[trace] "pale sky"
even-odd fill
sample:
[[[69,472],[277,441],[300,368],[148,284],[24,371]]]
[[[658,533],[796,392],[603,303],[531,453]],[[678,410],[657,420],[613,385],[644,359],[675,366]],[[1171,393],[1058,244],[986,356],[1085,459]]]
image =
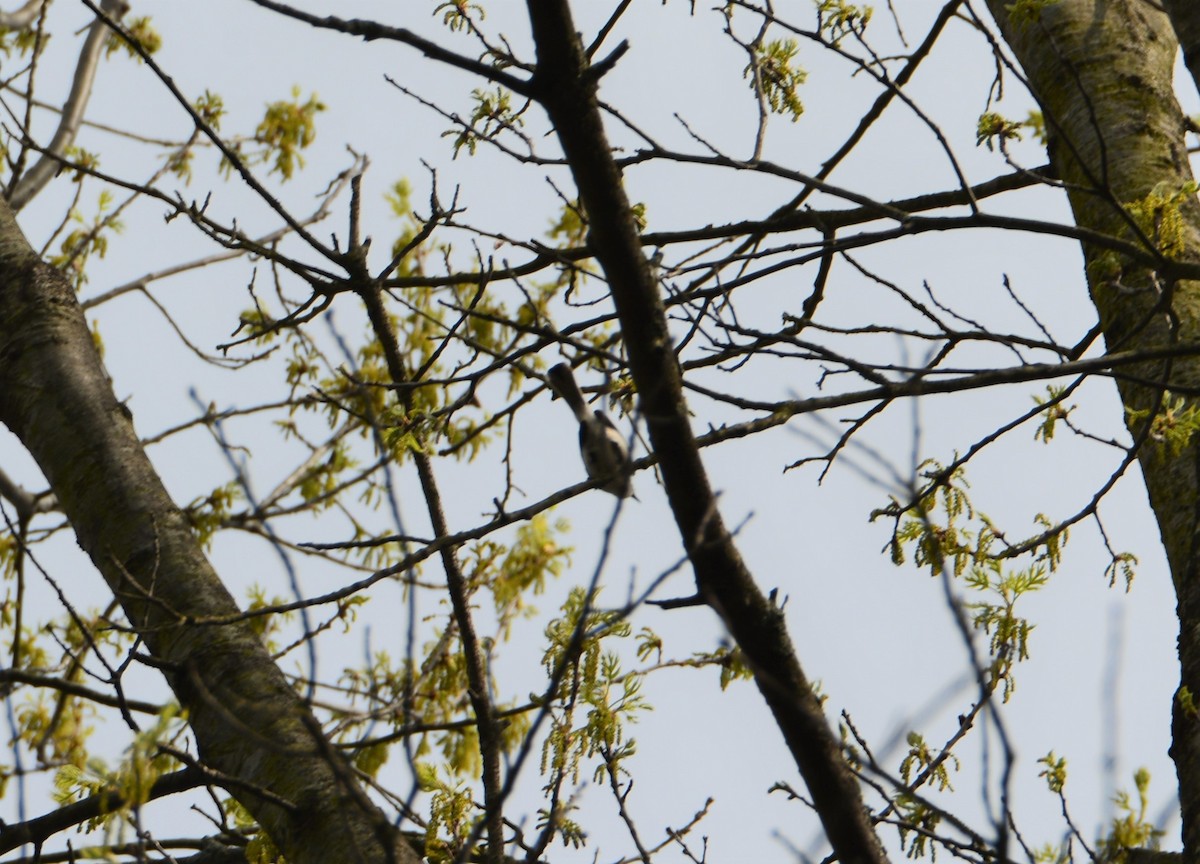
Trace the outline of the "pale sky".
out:
[[[911,474],[912,454],[947,461],[1043,392],[1037,384],[926,399],[890,410],[855,439],[872,452],[852,449],[819,485],[816,467],[782,473],[859,411],[851,409],[724,445],[704,453],[727,524],[739,526],[738,545],[764,590],[779,588],[801,663],[825,693],[831,721],[844,709],[892,767],[902,751],[882,752],[891,737],[966,671],[965,654],[936,579],[881,554],[890,526],[867,518],[887,501],[890,480],[872,454]],[[244,0],[189,4],[135,1],[134,14],[151,14],[165,41],[158,59],[188,97],[213,89],[231,110],[224,131],[247,132],[267,104],[297,87],[327,103],[305,173],[279,193],[297,213],[308,213],[331,177],[351,163],[346,147],[369,156],[363,221],[384,257],[398,228],[381,196],[401,176],[412,181],[414,207],[427,211],[428,175],[420,160],[436,167],[444,200],[458,187],[468,222],[518,239],[543,237],[559,206],[544,169],[516,166],[488,149],[453,160],[445,121],[386,83],[385,73],[450,111],[470,112],[469,92],[483,84],[396,44],[364,43],[270,16]],[[1028,843],[1058,842],[1063,828],[1035,760],[1050,750],[1069,759],[1071,812],[1089,840],[1108,813],[1107,756],[1125,790],[1136,766],[1150,767],[1154,809],[1171,804],[1175,781],[1168,755],[1170,697],[1176,685],[1174,598],[1139,475],[1120,482],[1101,509],[1112,544],[1141,558],[1131,593],[1104,582],[1105,553],[1092,523],[1078,525],[1051,585],[1021,606],[1036,628],[1004,719],[1016,752],[1013,806]],[[645,696],[655,707],[631,732],[639,742],[630,807],[648,844],[716,798],[694,839],[709,837],[709,862],[792,861],[791,846],[814,853],[815,822],[803,806],[766,791],[776,781],[801,784],[766,708],[749,682],[719,692],[715,671],[669,670],[651,677]],[[632,48],[603,82],[601,98],[670,147],[700,151],[673,115],[680,114],[697,135],[741,158],[751,153],[755,113],[739,56],[720,33],[719,15],[677,2],[638,2],[617,30]],[[913,238],[856,253],[861,264],[916,293],[926,280],[940,300],[1000,328],[1031,329],[1001,287],[1004,276],[1061,342],[1073,342],[1093,324],[1076,245],[1070,242],[984,231]],[[140,434],[150,436],[195,414],[189,388],[223,408],[277,397],[280,388],[267,367],[231,374],[196,363],[146,300],[130,295],[95,310],[118,397],[129,398]],[[1027,424],[971,465],[972,496],[979,509],[1017,535],[1032,532],[1035,513],[1064,518],[1084,505],[1117,461],[1112,451],[1061,434],[1049,447],[1035,442]],[[972,183],[1007,172],[1002,156],[974,146],[975,119],[984,110],[993,66],[983,41],[960,22],[952,25],[908,92],[944,131]],[[765,216],[796,189],[727,172],[650,165],[627,170],[629,197],[647,205],[650,232]],[[876,96],[875,85],[806,42],[798,57],[809,73],[801,120],[773,119],[764,155],[798,171],[814,174]],[[882,200],[955,187],[955,177],[932,135],[908,110],[896,104],[831,181]],[[613,538],[602,600],[615,604],[674,564],[682,549],[663,495],[650,472],[641,472]],[[85,299],[160,267],[217,252],[181,219],[164,225],[162,205],[143,203],[129,213],[105,260],[93,262]],[[251,266],[241,262],[164,281],[155,292],[193,342],[209,351],[227,339],[247,301]],[[529,503],[582,476],[570,415],[544,396],[516,422],[513,466]],[[146,69],[121,58],[101,68],[89,119],[178,141],[191,127]],[[538,602],[546,614],[591,576],[614,499],[594,490],[554,510],[572,525],[573,566]],[[206,434],[196,431],[150,451],[181,505],[228,480],[228,468]],[[452,530],[480,523],[505,479],[496,452],[471,465],[439,464]],[[554,862],[612,861],[632,851],[607,791],[589,786],[581,791],[579,819],[594,832],[585,850],[551,849]],[[828,322],[857,327],[900,312],[891,299],[844,263],[836,265],[824,314]],[[233,538],[216,544],[213,561],[240,601],[252,581],[286,595],[285,575],[264,545]],[[711,611],[643,609],[631,623],[661,632],[672,657],[712,649],[725,638]],[[781,310],[796,312],[811,287],[816,265],[786,271],[742,297],[738,315],[746,326],[777,327]],[[760,398],[815,395],[820,368],[753,364],[735,380],[707,372],[696,380]],[[250,234],[279,223],[236,182],[212,183],[213,158],[200,156],[188,199],[213,192],[212,213],[236,218]],[[467,38],[443,32],[427,3],[302,3],[307,10],[381,18],[471,51]],[[543,617],[503,653],[497,673],[504,697],[521,698],[537,686]],[[71,595],[81,605],[105,603],[100,579],[64,535],[41,555],[53,572],[72,572]],[[1073,418],[1099,434],[1122,436],[1121,409],[1111,384],[1098,380],[1081,389]],[[149,175],[147,151],[89,129],[79,143],[101,153],[101,168],[136,180]],[[254,454],[253,480],[265,492],[288,470],[288,451],[274,452],[268,426],[230,426]],[[964,767],[946,804],[988,835],[979,811],[979,739],[957,751]],[[366,612],[372,647],[401,655],[398,589],[381,589]],[[973,696],[962,689],[917,722],[933,746],[948,738]],[[1029,190],[984,206],[1049,219],[1070,219],[1055,194]],[[61,179],[20,220],[36,246],[74,188]],[[488,2],[486,27],[503,31],[520,51],[528,44],[521,3]],[[69,56],[86,15],[71,2],[54,5],[55,57]],[[362,658],[364,634],[322,641],[322,674]],[[936,4],[898,3],[910,46],[922,38]],[[0,465],[35,488],[28,459],[0,432]],[[408,470],[401,471],[404,515],[423,534],[423,508]],[[734,417],[698,396],[691,404],[697,433]],[[510,814],[535,813],[541,783],[532,766]],[[70,68],[44,62],[41,99],[58,99]],[[345,523],[288,526],[294,538],[344,539]],[[1102,699],[1116,620],[1121,622],[1117,693]],[[886,53],[900,50],[885,8],[868,31]],[[612,4],[576,3],[580,29],[592,34]],[[300,582],[315,595],[341,575],[304,563]],[[527,129],[543,153],[556,153],[539,110],[530,109]],[[1020,119],[1031,104],[1010,79],[1000,111]],[[879,337],[867,359],[900,358],[913,349]],[[1099,716],[1117,707],[1116,753],[1107,753]],[[506,379],[482,391],[481,415],[504,404]],[[360,335],[353,305],[341,303],[336,321],[352,338]],[[689,594],[690,573],[674,574],[659,596]],[[317,234],[345,231],[345,200]],[[1013,148],[1027,166],[1043,162],[1034,143]],[[613,143],[627,148],[639,142],[609,122]],[[523,260],[521,250],[500,246],[496,262]],[[268,292],[269,272],[259,265],[259,289]],[[557,170],[554,183],[569,192],[569,177]],[[405,776],[399,751],[388,768]],[[89,213],[97,187],[80,204]],[[814,206],[848,206],[818,197]]]

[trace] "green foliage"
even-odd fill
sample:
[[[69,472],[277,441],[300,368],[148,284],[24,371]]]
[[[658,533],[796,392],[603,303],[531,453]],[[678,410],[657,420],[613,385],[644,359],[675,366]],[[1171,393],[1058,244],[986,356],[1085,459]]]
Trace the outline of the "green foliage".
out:
[[[820,0],[817,4],[818,28],[834,46],[838,45],[845,36],[853,34],[859,36],[863,36],[874,11],[870,6],[856,6],[841,0]]]
[[[532,325],[550,318],[551,303],[565,289],[567,298],[571,300],[573,292],[586,285],[595,265],[591,259],[577,259],[562,263],[557,270],[557,278],[551,283],[538,285],[537,294],[529,294],[529,299],[522,307],[520,313],[525,321]],[[588,217],[579,200],[564,202],[556,218],[551,222],[547,231],[547,238],[554,247],[561,249],[574,249],[587,248]],[[592,345],[600,351],[609,350],[612,342],[611,327],[592,327],[575,336],[576,340]],[[636,229],[643,232],[647,224],[646,204],[638,202],[630,205]]]
[[[1130,590],[1136,574],[1135,568],[1139,561],[1136,555],[1127,551],[1115,553],[1106,569],[1105,574],[1108,578],[1110,588],[1115,586],[1119,579],[1124,582],[1126,593]]]
[[[1200,406],[1189,402],[1184,396],[1177,396],[1165,390],[1158,410],[1125,408],[1129,427],[1136,428],[1148,420],[1150,424],[1148,439],[1160,445],[1158,452],[1165,451],[1172,458],[1178,457],[1188,445],[1200,426]]]
[[[69,764],[82,771],[89,766],[87,743],[95,727],[96,707],[90,700],[71,694],[37,689],[21,702],[14,700],[16,724],[14,732],[19,741],[48,765],[60,766]],[[44,622],[35,629],[22,626],[21,632],[12,637],[20,641],[20,667],[41,674],[56,674],[73,684],[83,681],[86,675],[82,663],[74,661],[94,649],[118,652],[128,649],[134,638],[131,633],[110,626],[107,616],[95,611],[84,615],[81,610],[58,621]],[[59,660],[53,659],[47,651],[42,637],[53,642],[61,651]],[[94,779],[105,776],[99,767],[90,776]],[[8,777],[0,769],[0,784]]]
[[[185,185],[190,184],[193,177],[192,167],[195,154],[194,148],[187,146],[178,149],[168,157],[167,172],[182,181]]]
[[[426,646],[427,655],[419,668],[413,706],[413,714],[431,724],[451,722],[458,719],[468,702],[468,682],[465,662],[458,639],[448,639],[452,634],[448,630],[442,637]],[[471,726],[435,733],[431,739],[423,738],[417,751],[419,755],[427,754],[435,745],[443,762],[440,770],[453,777],[477,777],[481,768],[477,730]]]
[[[647,662],[653,655],[659,663],[662,659],[664,644],[660,636],[647,628],[643,628],[637,635],[637,643],[636,654],[639,660]]]
[[[925,857],[936,849],[930,844],[941,822],[941,813],[913,796],[899,794],[894,802],[900,817],[898,821],[898,828],[901,846],[908,858],[913,860]]]
[[[431,864],[443,864],[456,860],[465,860],[470,856],[462,854],[474,823],[472,815],[477,810],[470,788],[461,782],[442,780],[436,768],[426,764],[417,764],[418,782],[422,791],[430,795],[431,801],[430,816],[426,827],[425,846],[425,856]]]
[[[271,172],[279,174],[283,180],[291,180],[297,168],[305,166],[301,152],[313,143],[316,136],[315,118],[317,114],[325,110],[325,105],[313,94],[304,102],[300,101],[301,92],[299,87],[293,87],[291,100],[280,100],[267,105],[263,119],[255,129],[254,140],[262,148],[245,158],[252,162],[269,163]]]
[[[1159,251],[1168,256],[1182,256],[1187,249],[1186,220],[1183,213],[1183,206],[1195,200],[1196,193],[1200,186],[1194,181],[1189,181],[1178,187],[1165,182],[1157,183],[1143,199],[1124,202],[1127,211],[1145,235],[1151,239]]]
[[[381,418],[385,424],[384,431],[384,441],[392,458],[400,463],[409,455],[432,452],[428,439],[429,429],[422,424],[426,417],[420,413],[407,412],[397,406],[388,409]]]
[[[399,261],[395,273],[398,277],[411,277],[422,272],[426,246],[412,247],[420,228],[413,213],[411,185],[407,179],[401,178],[393,183],[391,187],[384,192],[384,197],[395,217],[404,221],[405,225],[392,244],[391,253],[394,258],[405,254]]]
[[[281,614],[251,614],[247,619],[248,624],[264,643],[273,649],[272,637],[278,632],[280,622],[290,617],[291,612]],[[256,584],[251,586],[247,591],[248,601],[246,607],[247,612],[254,613],[265,608],[278,606],[287,602],[285,598],[278,595],[268,596],[262,587]]]
[[[470,29],[472,22],[471,14],[477,15],[480,22],[486,18],[486,14],[482,5],[466,0],[446,0],[435,7],[433,14],[443,13],[443,22],[450,30],[455,32]]]
[[[1020,130],[1023,124],[1017,121],[1011,121],[994,112],[986,112],[980,116],[977,123],[976,138],[977,145],[986,145],[989,151],[994,151],[998,143],[1002,150],[1007,141],[1021,139]]]
[[[98,196],[96,212],[89,221],[76,207],[71,209],[68,216],[69,223],[79,226],[66,233],[59,245],[59,252],[48,259],[52,265],[64,271],[78,290],[87,282],[86,265],[93,255],[103,259],[108,251],[108,232],[121,233],[125,225],[110,212],[113,206],[113,195],[104,189]],[[77,161],[94,164],[90,156],[82,151],[76,151]],[[80,182],[83,175],[77,173],[75,182]]]
[[[1086,267],[1089,280],[1095,285],[1109,283],[1120,279],[1124,268],[1120,257],[1115,252],[1107,250],[1095,254],[1088,261]]]
[[[349,690],[371,695],[372,703],[405,708],[390,718],[397,728],[414,722],[440,728],[415,738],[415,755],[424,758],[437,748],[441,760],[425,764],[427,771],[450,780],[478,778],[481,768],[478,729],[459,721],[469,702],[467,668],[456,626],[449,622],[435,639],[425,644],[419,663],[395,667],[385,653],[375,654],[369,668],[343,671],[342,680]],[[500,641],[509,636],[505,621],[512,608],[522,608],[524,603],[510,599],[521,582],[520,590],[530,590],[539,579],[511,581],[512,572],[503,572],[503,568],[552,571],[551,555],[537,564],[515,565],[540,538],[532,531],[519,540],[510,555],[502,547],[466,556],[463,565],[468,579],[470,596],[499,582],[505,584],[500,592],[511,600],[499,618]],[[502,745],[505,750],[519,747],[529,730],[529,720],[519,712],[507,714],[502,729]],[[361,715],[350,714],[340,727],[342,736],[353,740],[353,728],[362,722]],[[377,764],[384,754],[367,754],[368,764]],[[490,654],[495,640],[484,637],[484,652]],[[438,788],[448,797],[452,789],[440,780]],[[504,713],[510,706],[497,702],[497,709]],[[452,797],[443,799],[441,806],[450,804]],[[458,824],[454,819],[444,824]]]
[[[911,730],[906,737],[909,748],[900,766],[901,779],[909,786],[919,774],[929,771],[932,785],[940,791],[952,790],[948,766],[951,765],[957,770],[960,766],[958,759],[952,754],[945,754],[933,751],[929,746],[922,735]]]
[[[162,46],[162,36],[152,27],[150,16],[138,16],[122,22],[126,32],[141,49],[147,54],[154,55]],[[105,44],[106,56],[110,57],[115,53],[122,50],[132,57],[140,62],[142,58],[135,49],[123,38],[111,32]]]
[[[569,802],[565,804],[559,803],[554,813],[544,809],[539,809],[538,814],[537,828],[539,832],[543,831],[553,822],[555,832],[561,840],[564,846],[570,846],[574,848],[581,848],[586,845],[587,836],[581,825],[572,819],[567,818],[566,814],[577,808]]]
[[[162,752],[162,745],[183,733],[184,726],[178,708],[173,706],[162,712],[151,727],[137,733],[123,763],[115,771],[107,769],[99,760],[91,760],[86,767],[77,763],[63,764],[56,772],[54,778],[54,799],[60,804],[66,804],[111,791],[118,793],[121,799],[120,807],[110,810],[103,810],[85,823],[85,830],[90,831],[108,825],[148,801],[153,783],[165,773],[178,767],[176,761]]]
[[[549,577],[558,578],[569,561],[570,549],[559,545],[556,535],[567,532],[568,524],[561,520],[552,526],[546,514],[539,514],[518,528],[515,542],[507,549],[492,541],[483,541],[472,548],[469,556],[470,564],[463,567],[472,583],[482,582],[486,578],[492,594],[502,636],[506,639],[511,635],[511,627],[516,617],[532,617],[537,610],[526,602],[529,595],[541,595]]]
[[[243,852],[247,864],[285,864],[285,860],[278,849],[264,831],[259,830],[249,840]]]
[[[257,823],[250,814],[236,799],[228,798],[222,802],[222,808],[233,823],[240,831],[252,835],[243,853],[248,864],[279,864],[284,860],[277,848],[265,832],[257,829]]]
[[[412,211],[411,197],[412,193],[411,184],[407,179],[401,178],[393,183],[384,193],[384,198],[388,202],[395,217],[403,219],[411,219]]]
[[[330,447],[328,456],[318,464],[308,470],[299,485],[298,490],[305,503],[315,505],[319,508],[326,508],[336,504],[335,494],[344,482],[344,475],[359,463],[352,457],[344,439],[338,441]]]
[[[298,411],[324,413],[330,429],[343,429],[371,439],[379,428],[385,449],[399,462],[416,453],[433,453],[443,443],[442,452],[467,460],[473,458],[495,435],[474,413],[458,411],[462,389],[439,383],[395,391],[382,346],[372,329],[355,349],[352,364],[327,358],[324,350],[303,328],[295,326],[285,312],[279,313],[261,304],[241,314],[238,335],[264,345],[285,341],[289,351],[285,376],[293,397],[320,391],[322,399],[301,399],[289,409],[292,416]],[[425,285],[406,290],[388,320],[407,370],[423,369],[424,377],[436,381],[446,372],[438,358],[450,339],[468,341],[477,350],[503,356],[513,351],[525,331],[503,324],[513,317],[499,298],[485,294],[476,284]],[[402,180],[394,183],[384,196],[393,212],[406,222],[393,246],[393,256],[404,252],[392,274],[403,278],[421,276],[429,253],[452,254],[449,248],[437,249],[426,243],[413,244],[420,228],[412,213],[409,184]],[[352,479],[345,469],[354,467],[342,452],[310,476],[304,494],[321,498],[337,489],[336,483]],[[365,478],[365,499],[378,501],[374,480]],[[287,436],[296,437],[299,429],[292,421],[279,424]]]
[[[1074,860],[1069,845],[1065,843],[1059,844],[1047,843],[1033,850],[1033,859],[1036,864],[1068,864]]]
[[[893,563],[899,566],[907,561],[906,545],[913,545],[917,567],[930,567],[934,575],[940,574],[949,562],[955,575],[960,575],[972,561],[985,557],[990,542],[986,531],[982,533],[977,543],[972,547],[972,533],[962,531],[956,526],[960,519],[973,519],[975,514],[966,492],[968,485],[962,470],[958,469],[946,477],[930,491],[920,496],[914,505],[901,510],[899,501],[893,497],[891,506],[872,512],[871,520],[881,516],[908,517],[893,534],[889,547]],[[938,476],[942,467],[930,461],[920,466],[922,474]],[[946,523],[944,527],[934,528],[931,517],[940,508]]]
[[[1047,755],[1036,760],[1041,764],[1045,766],[1038,776],[1045,778],[1050,791],[1056,794],[1062,794],[1067,778],[1066,758],[1056,757],[1052,750]]]
[[[1044,116],[1042,112],[1038,110],[1030,110],[1027,115],[1026,119],[1022,125],[1029,129],[1035,140],[1045,147],[1049,142],[1048,132]]]
[[[918,567],[928,567],[933,575],[947,574],[962,579],[966,587],[985,598],[968,604],[974,626],[988,635],[991,660],[989,672],[992,686],[1003,683],[1005,701],[1010,697],[1015,685],[1012,674],[1014,664],[1028,658],[1028,638],[1033,626],[1015,612],[1018,599],[1042,588],[1061,562],[1062,550],[1070,532],[1064,527],[1058,527],[1042,513],[1033,519],[1040,529],[1035,535],[1018,543],[1009,542],[985,515],[976,512],[969,499],[961,468],[949,473],[932,461],[921,466],[923,475],[936,480],[906,508],[894,499],[892,505],[872,514],[873,519],[886,514],[898,520],[889,546],[894,564],[904,564],[910,553]],[[1025,569],[1011,569],[1004,551],[1014,545],[1025,546],[1035,561]]]
[[[67,764],[60,767],[55,773],[53,783],[55,790],[53,797],[56,802],[63,805],[75,802],[99,793],[104,789],[103,781],[87,773],[82,767],[75,764]],[[104,815],[87,822],[88,831],[94,829],[101,818],[109,814]]]
[[[20,646],[20,668],[29,669],[46,669],[55,665],[51,660],[42,642],[37,639],[38,634],[30,632],[26,627],[19,636]],[[79,644],[82,640],[78,626],[74,620],[70,620],[42,628],[42,633],[53,634],[74,650],[79,651]],[[10,607],[5,612],[5,618],[12,618]],[[77,670],[73,675],[77,680],[83,673]],[[68,697],[59,694],[58,699],[64,703]],[[110,638],[103,641],[116,643],[118,639]],[[14,635],[14,641],[18,638]]]
[[[457,627],[451,618],[433,640],[424,645],[418,662],[394,665],[386,653],[376,653],[367,669],[345,669],[341,681],[349,692],[368,694],[371,705],[397,706],[393,715],[387,717],[398,729],[412,723],[426,724],[432,731],[414,737],[414,752],[426,768],[429,788],[439,790],[439,841],[453,846],[459,828],[470,828],[455,815],[461,796],[469,794],[461,783],[479,777],[482,768],[477,727],[461,722],[464,710],[469,710],[468,678]],[[544,522],[521,529],[511,551],[496,543],[463,555],[463,567],[469,586],[468,603],[479,592],[500,585],[496,593],[506,599],[497,603],[497,629],[501,640],[508,638],[507,619],[527,606],[516,594],[537,590],[545,575],[559,572],[554,562],[559,556],[552,534]],[[502,746],[506,751],[520,746],[529,730],[529,719],[519,712],[509,712],[501,726]],[[355,730],[373,721],[356,712],[349,712],[339,722],[339,736],[348,741],[358,741]],[[362,754],[366,768],[381,765],[387,754],[381,751]],[[483,652],[489,656],[496,640],[483,637]],[[504,712],[513,706],[497,702],[496,710]],[[426,758],[436,751],[437,761]]]
[[[95,712],[90,703],[73,696],[65,695],[56,699],[48,699],[43,693],[17,708],[17,721],[20,739],[32,747],[41,747],[49,760],[56,764],[70,765],[80,769],[86,764],[88,752],[86,743],[92,732]]]
[[[1067,419],[1076,406],[1063,407],[1061,400],[1063,395],[1066,391],[1066,387],[1059,385],[1047,385],[1047,397],[1033,396],[1035,404],[1047,406],[1042,413],[1042,421],[1035,432],[1034,439],[1048,444],[1053,438],[1058,421]]]
[[[99,355],[103,359],[105,355],[105,346],[100,332],[98,320],[93,320],[89,329],[90,329],[93,342]]]
[[[162,746],[185,734],[184,716],[178,705],[172,703],[162,710],[151,726],[137,733],[123,763],[109,779],[109,786],[119,792],[125,802],[124,810],[146,803],[149,799],[152,786],[162,775],[177,768],[178,764],[174,758],[163,752]]]
[[[1177,692],[1176,700],[1185,716],[1191,719],[1200,718],[1200,710],[1198,710],[1194,697],[1187,685],[1182,685]]]
[[[872,521],[883,516],[895,518],[898,525],[888,545],[893,563],[900,565],[906,562],[910,547],[917,567],[930,567],[933,575],[940,575],[947,566],[955,577],[962,576],[970,567],[992,560],[1001,535],[987,516],[976,512],[966,491],[969,487],[961,467],[947,473],[936,461],[929,460],[919,467],[920,474],[935,481],[907,507],[894,498],[889,506],[871,513]],[[1061,548],[1070,534],[1065,528],[1061,530],[1041,530],[1024,544],[1006,540],[1006,545],[1032,544],[1030,551],[1038,562],[1045,562],[1053,573],[1061,560]],[[1053,523],[1043,514],[1038,514],[1034,521],[1043,529],[1052,529]],[[935,517],[940,515],[942,522],[937,525]]]
[[[229,518],[233,504],[241,498],[240,486],[235,480],[216,488],[207,496],[195,499],[184,508],[184,513],[201,543],[207,548],[211,548],[212,539],[217,530],[223,527]]]
[[[720,648],[713,656],[718,662],[721,670],[719,681],[721,690],[725,691],[732,682],[739,680],[753,680],[753,669],[746,663],[744,655],[739,648]]]
[[[586,244],[587,234],[587,223],[580,201],[576,200],[564,203],[556,220],[552,222],[547,236],[559,246],[564,248],[579,247]]]
[[[221,121],[227,112],[221,96],[206,89],[203,95],[197,98],[193,106],[200,118],[214,131],[219,131]]]
[[[636,753],[636,741],[627,737],[626,726],[636,721],[640,712],[651,709],[641,696],[642,674],[623,673],[617,653],[604,649],[604,640],[627,638],[632,630],[621,614],[593,608],[594,595],[575,587],[564,605],[562,617],[551,622],[545,631],[550,644],[543,657],[543,665],[549,676],[562,676],[559,691],[548,708],[551,712],[551,726],[542,750],[541,772],[549,778],[545,789],[552,792],[564,778],[577,784],[583,761],[598,756],[603,758],[595,765],[594,780],[599,783],[608,771],[620,771],[622,761]]]
[[[990,636],[989,646],[992,662],[989,670],[991,686],[1003,681],[1003,699],[1007,702],[1015,688],[1015,681],[1011,673],[1014,664],[1028,658],[1028,638],[1033,626],[1025,619],[1016,615],[1014,611],[1018,598],[1043,588],[1047,581],[1046,567],[1036,565],[1023,570],[1005,571],[998,561],[993,560],[974,565],[966,576],[966,583],[975,590],[998,598],[1000,602],[977,602],[968,604],[974,626]]]
[[[222,97],[207,90],[193,103],[193,107],[202,122],[215,132],[219,131],[222,119],[226,112]],[[168,173],[189,184],[193,176],[192,167],[196,150],[191,140],[184,145],[178,148],[169,155],[166,166]]]
[[[1113,818],[1108,835],[1101,839],[1100,846],[1103,851],[1102,860],[1120,863],[1126,860],[1128,850],[1144,848],[1158,848],[1158,840],[1164,833],[1148,818],[1150,773],[1146,768],[1139,768],[1133,776],[1137,795],[1136,803],[1125,790],[1118,792],[1114,800],[1119,815]]]
[[[808,73],[793,63],[799,47],[794,39],[772,41],[757,47],[755,59],[744,69],[744,77],[750,77],[754,88],[759,90],[773,113],[790,115],[793,122],[799,119],[804,109],[797,92],[806,79]]]
[[[257,344],[268,344],[272,342],[277,334],[276,327],[278,322],[260,307],[243,311],[239,317],[239,325],[235,333],[252,338]]]
[[[504,131],[517,132],[523,125],[522,110],[515,109],[512,104],[511,92],[497,86],[494,90],[474,89],[471,94],[474,105],[469,121],[464,127],[447,130],[442,137],[452,137],[454,157],[458,156],[461,149],[465,147],[470,155],[475,155],[479,142],[493,140]]]
[[[99,156],[77,146],[71,146],[65,151],[65,155],[69,161],[71,170],[71,179],[73,183],[80,184],[88,176],[87,171],[99,169],[100,163]]]
[[[15,576],[18,557],[21,553],[21,546],[16,537],[11,531],[0,532],[0,577],[7,581]],[[10,614],[7,604],[4,604],[4,615]],[[3,620],[0,624],[7,626],[9,622]]]
[[[353,760],[355,768],[372,778],[377,777],[379,770],[387,763],[390,751],[389,745],[384,744],[374,744],[356,751]]]
[[[27,27],[16,31],[0,28],[0,55],[6,58],[12,57],[14,52],[20,57],[24,57],[30,54],[38,43],[39,35],[35,27]],[[51,34],[43,32],[41,35],[40,50],[44,51],[51,38]]]

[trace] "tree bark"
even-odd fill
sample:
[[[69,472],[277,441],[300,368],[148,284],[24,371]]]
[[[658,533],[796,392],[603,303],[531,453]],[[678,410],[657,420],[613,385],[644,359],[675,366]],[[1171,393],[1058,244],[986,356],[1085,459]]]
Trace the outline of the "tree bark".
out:
[[[232,778],[229,789],[256,818],[290,862],[362,861],[415,863],[419,860],[356,784],[350,766],[323,741],[315,720],[245,621],[215,625],[202,622],[236,620],[238,607],[205,557],[184,514],[172,502],[135,434],[129,410],[117,401],[72,288],[60,272],[40,261],[22,234],[7,203],[0,201],[0,418],[36,459],[75,531],[79,543],[102,574],[187,712],[203,765]]]
[[[1037,22],[1021,24],[1010,19],[1006,0],[988,0],[989,7],[1026,74],[1045,115],[1053,165],[1066,184],[1076,224],[1144,244],[1159,251],[1163,264],[1152,270],[1122,261],[1084,244],[1088,281],[1110,351],[1195,343],[1200,332],[1200,284],[1170,279],[1171,260],[1200,261],[1200,209],[1188,185],[1193,180],[1185,145],[1185,118],[1172,89],[1172,70],[1178,47],[1169,18],[1154,4],[1136,0],[1062,0],[1044,7]],[[1176,764],[1182,810],[1184,860],[1195,861],[1200,857],[1200,720],[1195,701],[1200,691],[1200,449],[1194,438],[1179,454],[1150,440],[1140,448],[1139,459],[1176,588],[1180,633],[1181,684],[1173,706],[1173,757]],[[1158,410],[1166,391],[1195,393],[1200,379],[1200,360],[1180,357],[1136,369],[1135,376],[1117,381],[1124,404],[1132,408]],[[1180,33],[1192,40],[1188,60],[1195,72],[1197,19],[1193,2],[1166,3],[1193,22],[1189,28],[1181,16]],[[1181,193],[1177,210],[1166,206],[1149,218],[1141,216],[1152,197]],[[1144,419],[1129,422],[1135,438],[1144,433]]]

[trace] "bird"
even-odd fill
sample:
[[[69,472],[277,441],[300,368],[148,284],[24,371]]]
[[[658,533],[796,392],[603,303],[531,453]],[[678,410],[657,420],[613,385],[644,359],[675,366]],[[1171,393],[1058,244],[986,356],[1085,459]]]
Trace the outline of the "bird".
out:
[[[547,370],[547,380],[551,387],[569,406],[579,424],[579,445],[584,467],[589,478],[604,482],[598,487],[620,498],[629,497],[632,493],[630,478],[632,467],[627,442],[606,413],[600,410],[590,412],[569,365],[560,363]]]

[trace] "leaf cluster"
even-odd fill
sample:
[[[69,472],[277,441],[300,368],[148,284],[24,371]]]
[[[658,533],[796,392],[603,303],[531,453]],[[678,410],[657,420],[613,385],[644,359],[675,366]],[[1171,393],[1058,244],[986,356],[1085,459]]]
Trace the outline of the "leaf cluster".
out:
[[[807,72],[794,62],[799,50],[797,41],[790,39],[774,40],[758,46],[753,60],[745,69],[744,76],[751,78],[752,86],[760,91],[771,111],[776,114],[789,116],[793,122],[798,121],[805,110],[798,91],[807,79]]]

